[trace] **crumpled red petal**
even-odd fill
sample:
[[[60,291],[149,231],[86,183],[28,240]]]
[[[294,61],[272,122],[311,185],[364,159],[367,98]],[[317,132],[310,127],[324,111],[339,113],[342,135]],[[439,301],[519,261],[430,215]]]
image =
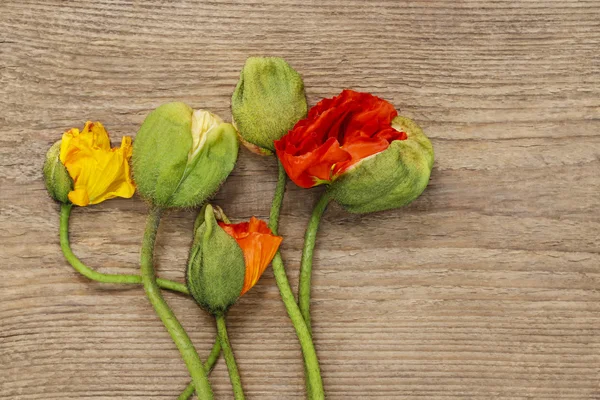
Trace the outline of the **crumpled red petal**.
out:
[[[393,140],[406,140],[406,133],[397,131],[391,127],[391,121],[397,116],[397,112],[390,103],[368,93],[362,93],[344,89],[341,94],[333,98],[322,100],[310,110],[306,119],[299,121],[289,133],[275,143],[276,152],[291,180],[299,186],[306,188],[331,181],[361,160],[386,149]]]

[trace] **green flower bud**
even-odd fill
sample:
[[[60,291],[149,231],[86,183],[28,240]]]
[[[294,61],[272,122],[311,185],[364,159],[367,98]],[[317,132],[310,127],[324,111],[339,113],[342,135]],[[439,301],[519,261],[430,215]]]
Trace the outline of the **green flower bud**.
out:
[[[161,207],[193,207],[206,201],[219,187],[233,169],[237,160],[238,144],[235,128],[230,123],[225,123],[217,116],[205,110],[194,111],[184,103],[175,102],[161,105],[147,116],[138,132],[133,145],[133,174],[140,195],[155,205]]]
[[[242,250],[234,238],[224,231],[217,223],[212,206],[207,205],[201,211],[196,221],[195,235],[188,262],[186,281],[191,294],[201,307],[214,315],[222,315],[236,302],[242,291],[246,269],[244,255]]]
[[[330,193],[333,199],[349,212],[356,213],[365,213],[397,208],[408,204],[417,198],[427,186],[434,160],[433,148],[429,140],[418,125],[408,118],[399,116],[392,121],[392,125],[396,130],[407,132],[407,140],[394,140],[387,149],[363,160],[353,166],[330,185]]]
[[[66,168],[60,160],[61,139],[52,145],[46,155],[46,158],[43,169],[43,174],[46,187],[50,196],[55,200],[65,204],[70,204],[71,202],[68,197],[69,192],[73,190],[73,181]]]
[[[307,115],[307,106],[302,78],[284,59],[273,57],[252,57],[247,59],[232,97],[231,107],[234,123],[244,144],[253,151],[269,155],[275,150],[273,142],[279,139],[289,131],[298,121]]]

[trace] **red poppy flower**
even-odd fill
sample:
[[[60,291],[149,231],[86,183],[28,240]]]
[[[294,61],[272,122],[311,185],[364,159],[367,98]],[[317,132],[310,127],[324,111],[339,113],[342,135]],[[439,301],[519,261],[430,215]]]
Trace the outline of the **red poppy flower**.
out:
[[[408,137],[405,132],[398,131],[391,127],[392,120],[398,115],[392,104],[371,94],[345,90],[335,97],[323,100],[310,109],[307,118],[300,121],[280,140],[274,142],[277,154],[291,180],[299,186],[307,188],[320,184],[330,182],[363,159],[387,149],[390,143],[395,140],[404,140]]]
[[[236,224],[227,224],[223,222],[218,222],[219,226],[224,229],[226,233],[233,237],[243,251],[246,269],[243,288],[240,295],[244,294],[256,284],[274,257],[283,239],[282,237],[273,235],[271,231],[265,222],[254,217],[252,217],[249,222],[245,222]]]

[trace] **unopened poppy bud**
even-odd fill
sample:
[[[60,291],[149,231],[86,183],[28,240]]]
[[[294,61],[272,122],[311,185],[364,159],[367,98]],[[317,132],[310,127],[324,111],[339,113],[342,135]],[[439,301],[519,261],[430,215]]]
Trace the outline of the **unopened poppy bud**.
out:
[[[231,107],[233,119],[242,141],[249,149],[260,154],[271,155],[275,149],[273,142],[279,139],[289,131],[298,121],[306,116],[307,106],[302,78],[285,60],[275,57],[252,57],[247,59],[232,97]]]
[[[234,238],[225,232],[217,223],[212,206],[208,205],[202,209],[197,219],[194,240],[189,258],[186,279],[190,292],[198,304],[207,311],[215,315],[222,315],[233,305],[240,296],[244,282],[245,268],[244,254]]]
[[[236,131],[232,125],[224,122],[217,116],[205,110],[194,111],[184,103],[175,102],[161,105],[147,116],[137,134],[133,147],[133,173],[140,195],[158,207],[191,207],[203,203],[217,190],[233,169],[237,160],[238,146]]]
[[[50,196],[55,200],[65,204],[71,203],[68,197],[69,192],[73,191],[73,181],[64,165],[60,160],[60,153],[61,141],[59,140],[52,145],[46,154],[46,158],[43,169],[43,174],[47,190]]]
[[[331,184],[329,190],[333,199],[349,212],[356,213],[366,213],[401,207],[415,200],[424,190],[428,183],[434,159],[433,147],[419,126],[408,118],[399,116],[394,118],[391,125],[396,130],[407,134],[407,139],[392,141],[387,149],[370,157],[363,159],[351,167]]]
[[[217,217],[225,215],[221,209],[216,210],[210,205],[206,205],[201,211],[195,223],[195,235],[188,263],[187,276],[187,282],[190,292],[197,302],[206,310],[216,315],[224,314],[230,306],[256,284],[274,257],[283,238],[274,235],[265,222],[254,217],[247,222],[232,224],[221,221],[217,221]]]

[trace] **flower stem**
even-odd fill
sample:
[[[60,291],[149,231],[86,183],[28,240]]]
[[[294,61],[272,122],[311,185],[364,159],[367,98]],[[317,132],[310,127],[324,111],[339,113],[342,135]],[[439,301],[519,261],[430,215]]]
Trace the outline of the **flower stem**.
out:
[[[69,221],[72,205],[62,204],[60,214],[60,243],[63,254],[65,258],[75,270],[87,278],[102,283],[135,284],[142,284],[142,279],[140,275],[117,274],[107,274],[98,272],[89,267],[82,262],[78,258],[73,252],[70,246],[69,239]],[[188,287],[184,284],[164,279],[158,278],[157,283],[161,288],[179,292],[185,294],[189,294]]]
[[[280,293],[283,302],[294,327],[300,343],[305,367],[307,393],[307,397],[312,400],[321,400],[325,398],[323,386],[318,359],[311,335],[310,331],[295,300],[285,269],[280,253],[281,252],[277,252],[272,262],[274,274]],[[279,169],[278,180],[270,214],[269,226],[275,235],[277,234],[278,220],[285,190],[286,182],[286,174],[281,162],[278,163]]]
[[[142,282],[147,296],[155,311],[160,318],[178,349],[187,367],[193,381],[195,390],[199,399],[208,400],[212,400],[213,396],[212,389],[208,380],[206,371],[189,337],[164,299],[156,280],[153,257],[156,235],[160,220],[162,211],[160,208],[152,208],[149,213],[143,240],[141,252],[141,272]]]
[[[89,279],[103,283],[132,284],[142,284],[142,279],[140,275],[118,274],[108,274],[97,272],[83,263],[73,252],[70,246],[69,237],[69,219],[72,208],[72,204],[62,204],[60,216],[60,242],[62,251],[67,261],[71,264],[74,269]],[[189,295],[189,291],[186,285],[165,279],[157,278],[157,283],[160,288],[174,291]],[[219,357],[221,350],[221,343],[217,337],[207,360],[204,366],[208,374],[213,369]],[[194,394],[194,384],[191,382],[177,399],[182,400],[186,400]]]
[[[235,400],[244,400],[245,398],[237,365],[229,340],[226,327],[225,316],[223,315],[216,315],[217,329],[227,367],[229,372],[230,379],[233,389]]]
[[[287,176],[284,167],[278,159],[278,178],[270,212],[269,221],[269,227],[273,233],[273,234],[277,235],[280,213],[283,202],[285,191]]]
[[[310,331],[307,326],[296,302],[290,286],[279,251],[275,256],[272,263],[275,278],[284,304],[294,327],[301,346],[305,366],[307,381],[307,388],[310,390],[308,398],[314,400],[325,399],[319,364],[316,352]]]
[[[311,280],[313,255],[319,223],[331,199],[329,193],[325,192],[318,201],[314,208],[306,230],[303,250],[301,260],[298,294],[298,304],[309,330],[311,330],[310,302],[311,290]]]
[[[190,382],[183,392],[178,396],[177,400],[187,400],[193,395],[194,391],[194,383],[192,382]],[[217,343],[221,343],[219,342],[217,341]]]
[[[204,367],[208,375],[212,371],[218,359],[221,352],[221,343],[218,337],[217,337],[210,354],[206,362],[204,363]],[[193,395],[194,391],[194,383],[190,382],[184,391],[180,395],[177,400],[187,400]]]

